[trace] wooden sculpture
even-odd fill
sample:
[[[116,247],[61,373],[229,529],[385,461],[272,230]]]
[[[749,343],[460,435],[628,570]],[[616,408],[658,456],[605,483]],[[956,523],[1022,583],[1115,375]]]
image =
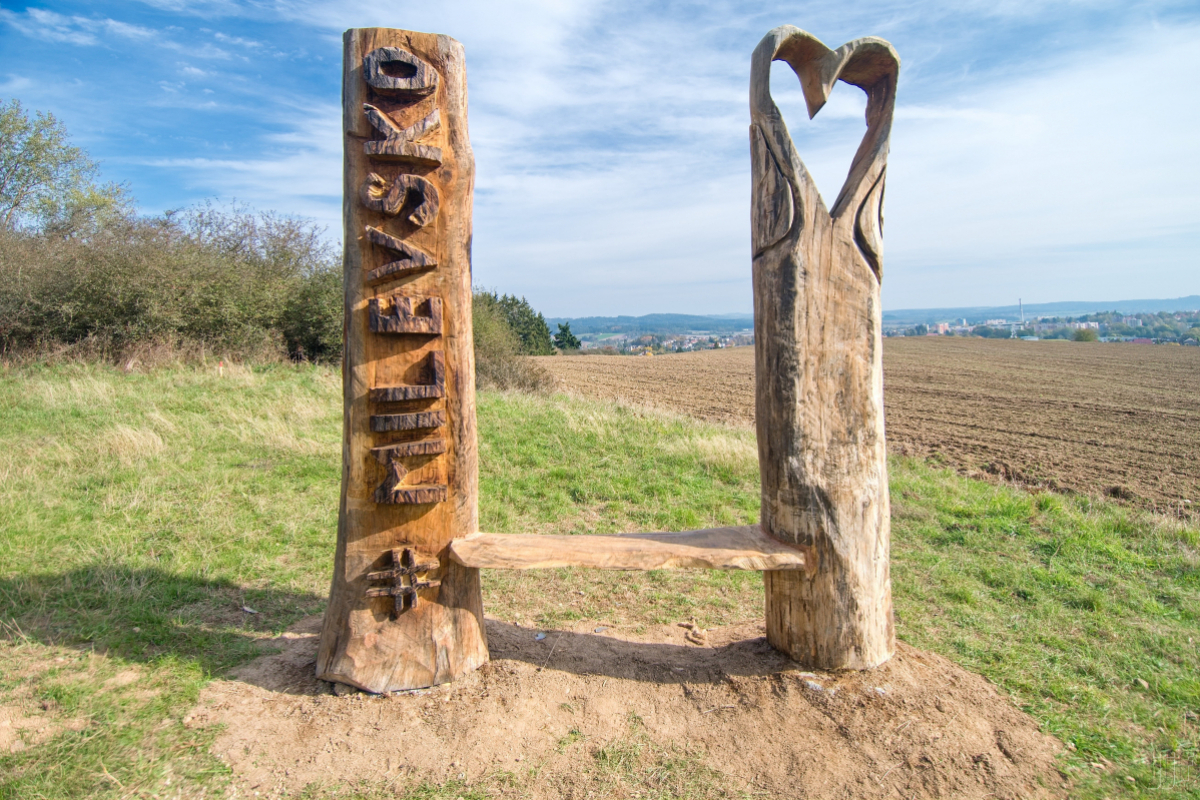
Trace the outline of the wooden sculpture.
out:
[[[765,571],[767,636],[771,644],[809,667],[825,669],[875,667],[895,651],[889,570],[890,520],[884,430],[880,293],[884,180],[900,58],[886,40],[862,37],[832,51],[810,34],[788,25],[769,32],[753,52],[751,78],[752,231],[756,364],[756,419],[762,489],[761,526],[771,537],[800,546],[806,556],[805,571]],[[810,118],[820,110],[837,80],[860,87],[867,93],[866,130],[842,189],[829,212],[799,155],[770,93],[770,66],[775,59],[788,63],[800,79]]]
[[[414,688],[453,680],[488,660],[478,571],[449,560],[447,547],[452,538],[477,531],[477,463],[470,262],[473,160],[467,132],[467,96],[462,45],[449,37],[387,29],[356,29],[344,34],[345,326],[343,471],[335,568],[317,663],[319,677],[376,692]]]
[[[631,570],[690,568],[764,570],[768,640],[807,666],[826,669],[876,667],[894,650],[889,574],[889,510],[882,406],[880,280],[884,173],[899,61],[888,42],[862,38],[832,52],[810,35],[788,25],[770,32],[754,52],[751,82],[752,224],[756,338],[757,424],[763,497],[761,525],[691,531],[579,537],[477,533],[477,469],[470,259],[473,162],[466,129],[466,89],[462,47],[449,37],[385,29],[349,30],[345,36],[345,336],[343,476],[335,570],[318,657],[318,676],[375,692],[416,688],[453,680],[487,660],[478,569],[539,569],[569,566]],[[769,94],[771,61],[786,60],[799,75],[811,116],[819,110],[838,79],[866,90],[868,129],[832,212],[827,211]]]

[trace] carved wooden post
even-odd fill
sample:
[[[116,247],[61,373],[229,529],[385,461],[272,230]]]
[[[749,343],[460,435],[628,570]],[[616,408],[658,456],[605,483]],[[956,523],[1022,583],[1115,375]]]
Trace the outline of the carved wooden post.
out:
[[[883,413],[880,294],[884,176],[900,58],[888,42],[875,38],[857,39],[832,52],[812,35],[789,25],[768,32],[753,54],[750,93],[753,185],[752,222],[756,360],[756,415],[762,489],[761,525],[768,534],[805,549],[806,570],[765,572],[767,635],[774,646],[813,668],[871,668],[885,661],[895,652],[889,569],[890,520]],[[837,79],[861,87],[868,96],[866,132],[832,212],[828,212],[769,93],[771,61],[785,60],[799,76],[811,118],[824,104]]]
[[[477,531],[477,456],[471,310],[470,242],[474,161],[468,138],[466,80],[463,47],[450,37],[388,29],[353,29],[344,34],[344,231],[345,329],[343,474],[335,568],[317,663],[318,677],[377,692],[415,688],[453,680],[488,660],[478,571],[448,560],[449,540]]]

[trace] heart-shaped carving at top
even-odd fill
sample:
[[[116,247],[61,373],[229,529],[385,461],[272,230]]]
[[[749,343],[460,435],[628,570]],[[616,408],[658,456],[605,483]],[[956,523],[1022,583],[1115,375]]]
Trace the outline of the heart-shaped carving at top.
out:
[[[833,51],[812,35],[793,26],[780,26],[766,35],[753,54],[751,78],[752,156],[754,183],[752,218],[755,256],[779,242],[818,212],[836,221],[852,208],[855,213],[854,239],[878,277],[881,271],[883,182],[900,60],[890,43],[875,37],[856,38]],[[838,79],[858,87],[867,94],[866,129],[853,160],[847,178],[831,211],[827,211],[816,185],[795,149],[781,113],[770,95],[770,64],[776,60],[786,62],[799,78],[810,119],[822,109]]]

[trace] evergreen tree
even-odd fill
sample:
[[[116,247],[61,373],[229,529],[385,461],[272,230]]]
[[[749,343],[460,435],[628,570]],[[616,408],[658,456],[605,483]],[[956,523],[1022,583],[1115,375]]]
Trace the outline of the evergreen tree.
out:
[[[507,322],[509,326],[520,342],[520,352],[525,355],[550,355],[554,352],[549,328],[542,314],[534,311],[524,297],[519,299],[514,296],[498,294],[494,292],[483,292],[477,291],[474,296],[476,305],[496,310]]]
[[[581,343],[579,339],[574,335],[570,329],[569,322],[558,324],[558,332],[554,337],[554,342],[555,346],[564,351],[574,351],[580,349]]]

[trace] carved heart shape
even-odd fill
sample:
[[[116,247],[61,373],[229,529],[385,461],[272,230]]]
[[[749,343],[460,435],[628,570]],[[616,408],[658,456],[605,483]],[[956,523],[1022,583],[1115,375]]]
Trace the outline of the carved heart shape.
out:
[[[882,247],[882,202],[888,140],[893,114],[900,59],[889,43],[874,37],[857,38],[833,51],[812,35],[793,26],[781,26],[768,33],[753,53],[751,79],[752,154],[755,180],[753,203],[754,252],[756,256],[792,233],[798,216],[803,226],[807,214],[822,213],[835,222],[850,208],[855,209],[855,240],[878,277]],[[770,65],[775,59],[789,64],[800,80],[810,119],[823,107],[838,79],[863,89],[867,96],[867,129],[856,152],[847,177],[831,212],[827,211],[816,185],[795,149],[782,115],[770,95]]]

